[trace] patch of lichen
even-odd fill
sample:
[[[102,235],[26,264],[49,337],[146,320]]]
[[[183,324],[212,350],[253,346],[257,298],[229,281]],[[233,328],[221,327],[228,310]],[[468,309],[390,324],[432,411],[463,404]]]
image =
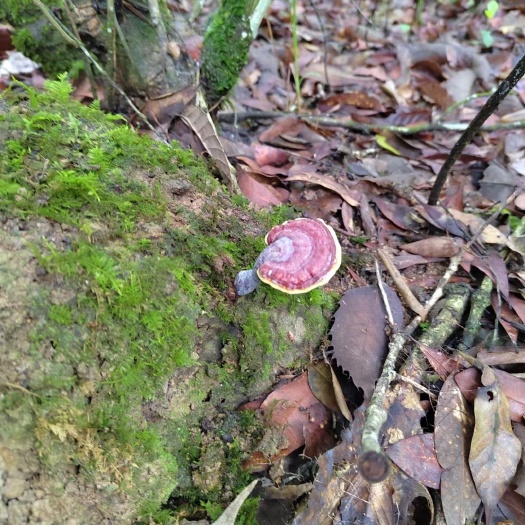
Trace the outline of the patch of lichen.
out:
[[[202,53],[201,77],[206,90],[208,102],[213,105],[225,97],[236,84],[240,73],[247,62],[249,49],[252,39],[249,19],[251,0],[222,0],[221,4],[214,16],[204,38]]]

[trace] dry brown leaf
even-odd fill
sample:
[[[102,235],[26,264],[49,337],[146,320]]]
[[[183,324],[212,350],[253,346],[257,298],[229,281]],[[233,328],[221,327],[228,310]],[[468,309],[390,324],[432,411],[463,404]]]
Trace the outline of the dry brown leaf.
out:
[[[267,421],[266,430],[272,436],[280,435],[282,439],[271,453],[265,452],[265,459],[270,462],[274,462],[280,458],[285,457],[293,451],[304,445],[306,455],[314,457],[323,452],[329,446],[333,446],[333,436],[329,429],[329,412],[325,407],[313,394],[308,384],[307,373],[303,374],[289,383],[281,386],[268,395],[261,405],[260,409],[263,413]],[[260,455],[254,454],[248,462],[249,466],[254,467],[260,463]]]
[[[449,209],[448,212],[452,217],[466,225],[469,229],[472,235],[476,234],[485,222],[485,220],[480,217],[467,213],[452,209]],[[489,224],[484,229],[480,237],[483,242],[489,244],[496,244],[507,245],[507,238],[495,227]]]
[[[525,348],[505,347],[493,347],[489,350],[484,349],[477,353],[476,357],[486,365],[491,365],[524,364],[525,362]]]
[[[359,202],[354,197],[348,188],[332,179],[328,176],[323,176],[316,173],[298,173],[289,175],[285,180],[288,181],[300,181],[318,185],[335,192],[340,195],[342,199],[346,201],[349,205],[357,207],[359,206]],[[292,170],[290,170],[291,174]]]
[[[333,387],[331,367],[327,364],[323,362],[320,362],[309,365],[307,369],[308,375],[308,383],[312,392],[316,398],[332,411],[337,412],[339,409]]]
[[[288,190],[260,182],[254,175],[248,173],[239,166],[237,166],[237,178],[240,190],[245,197],[255,204],[265,207],[282,204],[288,201],[289,194]]]
[[[473,428],[473,418],[472,411],[458,387],[453,376],[448,376],[440,392],[435,415],[435,445],[437,457],[444,470],[441,479],[441,497],[447,525],[462,525],[473,518],[480,502],[468,465],[468,455]]]
[[[339,409],[343,415],[348,421],[352,421],[352,417],[342,390],[341,386],[337,377],[331,366],[330,368],[333,387],[334,392]]]
[[[427,359],[434,370],[443,381],[450,375],[464,368],[457,358],[454,358],[440,351],[436,350],[418,342],[417,343],[419,347]]]
[[[378,289],[374,286],[350,289],[341,298],[339,308],[335,314],[334,321],[330,334],[334,351],[333,355],[339,365],[350,374],[356,386],[364,390],[365,399],[369,399],[373,391],[377,379],[381,371],[382,364],[387,348],[388,341],[385,331],[386,325],[384,304]],[[386,285],[387,294],[396,324],[401,327],[403,323],[403,308],[399,299],[393,290]]]
[[[511,419],[517,422],[523,421],[525,414],[525,381],[516,377],[509,373],[495,368],[493,371],[496,376],[505,395],[509,403]],[[476,397],[478,389],[482,384],[480,371],[472,367],[461,372],[456,375],[456,381],[466,399],[473,402]]]
[[[509,404],[507,398],[502,392],[495,376],[491,373],[489,368],[485,367],[482,380],[487,385],[479,388],[474,402],[475,420],[475,426],[470,450],[469,463],[476,487],[485,507],[486,521],[490,525],[493,511],[508,487],[515,473],[521,457],[521,443],[512,431]]]
[[[453,102],[452,98],[444,87],[435,79],[428,77],[418,82],[418,87],[425,98],[438,105],[442,109],[448,108]]]
[[[505,330],[511,341],[516,345],[518,340],[518,334],[519,332],[516,324],[520,322],[520,319],[516,313],[505,302],[501,301],[501,304],[498,304],[498,297],[495,291],[491,295],[491,301],[492,307],[497,316],[498,320]]]
[[[454,239],[449,237],[432,237],[411,243],[401,245],[402,249],[410,253],[427,257],[441,257],[450,258],[460,252],[460,243]]]
[[[239,190],[235,174],[235,170],[228,160],[216,131],[215,126],[206,108],[203,96],[198,90],[196,97],[196,105],[188,104],[181,115],[181,117],[184,121],[195,133],[208,153],[215,162],[219,171],[222,173],[224,184],[233,192],[238,194]]]
[[[429,433],[411,436],[401,440],[386,448],[386,452],[392,461],[409,476],[417,481],[430,488],[439,489],[440,487],[441,474],[443,469],[438,462],[434,446],[434,435]]]

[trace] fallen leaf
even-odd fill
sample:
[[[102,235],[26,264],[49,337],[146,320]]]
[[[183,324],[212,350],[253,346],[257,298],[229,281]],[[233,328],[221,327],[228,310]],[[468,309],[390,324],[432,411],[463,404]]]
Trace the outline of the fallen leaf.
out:
[[[442,469],[437,459],[434,444],[434,435],[429,433],[411,436],[401,440],[386,448],[386,452],[392,461],[409,476],[417,481],[430,488],[439,489],[441,477]]]
[[[440,392],[435,415],[435,447],[438,460],[443,469],[441,480],[441,497],[447,525],[461,525],[473,519],[480,502],[470,471],[468,463],[468,457],[474,422],[472,412],[455,381],[455,377],[451,375],[446,380]]]
[[[323,362],[319,362],[308,366],[308,382],[311,390],[315,397],[331,410],[337,412],[339,409],[333,387],[331,366]]]
[[[196,105],[188,104],[181,115],[181,117],[184,121],[196,134],[204,147],[216,164],[218,169],[222,175],[225,184],[233,193],[238,193],[238,186],[235,174],[235,170],[228,160],[216,131],[215,126],[206,108],[206,104],[203,96],[201,92],[197,90],[196,99]]]
[[[433,237],[410,243],[401,245],[402,249],[410,253],[427,257],[441,257],[450,258],[460,252],[460,244],[455,239],[448,237]]]
[[[260,409],[266,419],[266,428],[270,435],[278,435],[282,437],[281,441],[270,454],[266,449],[264,455],[267,463],[271,463],[289,454],[304,445],[306,456],[314,457],[325,451],[326,447],[333,444],[333,436],[329,428],[329,412],[325,407],[313,394],[308,384],[307,373],[303,374],[289,383],[281,386],[268,395],[261,405]],[[256,467],[260,462],[260,454],[255,454],[246,464],[251,467]]]
[[[483,218],[453,209],[449,209],[448,212],[453,218],[467,225],[472,235],[476,234],[485,222]],[[495,227],[489,224],[484,229],[480,237],[483,242],[489,244],[498,244],[507,245],[507,238]]]
[[[354,197],[348,188],[328,176],[323,176],[316,173],[294,173],[294,171],[300,170],[301,166],[297,166],[290,170],[290,175],[284,181],[301,181],[321,186],[335,192],[340,195],[342,199],[346,201],[349,205],[357,207],[359,206],[359,202]]]
[[[442,352],[429,347],[421,343],[417,342],[419,347],[436,373],[437,373],[441,380],[445,381],[449,375],[461,370],[463,367],[456,357],[454,358]]]
[[[364,390],[365,399],[369,399],[373,391],[376,381],[380,374],[384,357],[386,353],[388,341],[385,331],[387,325],[385,317],[386,313],[382,298],[377,287],[373,286],[349,289],[341,298],[339,307],[334,316],[334,322],[330,333],[331,341],[334,351],[333,355],[339,365],[350,374],[356,386]],[[391,287],[385,286],[390,305],[396,324],[401,327],[403,323],[403,308],[399,299]]]
[[[509,403],[511,418],[514,421],[519,422],[523,421],[525,414],[525,381],[507,372],[497,369],[493,370]],[[476,368],[472,367],[461,372],[456,375],[456,381],[466,399],[470,401],[474,401],[477,394],[478,388],[482,386],[481,379],[481,373]]]
[[[507,489],[515,473],[521,457],[521,444],[518,438],[513,433],[510,420],[510,410],[508,400],[501,390],[496,377],[492,375],[493,382],[479,388],[474,402],[475,424],[469,459],[469,463],[476,488],[485,506],[486,522],[490,524],[492,512]],[[483,375],[490,369],[486,367]],[[488,379],[483,376],[483,380]]]
[[[239,166],[237,166],[237,179],[240,190],[245,197],[255,204],[265,207],[282,204],[288,201],[289,192],[284,188],[278,188],[269,184],[263,183],[257,180],[256,176],[248,173]]]

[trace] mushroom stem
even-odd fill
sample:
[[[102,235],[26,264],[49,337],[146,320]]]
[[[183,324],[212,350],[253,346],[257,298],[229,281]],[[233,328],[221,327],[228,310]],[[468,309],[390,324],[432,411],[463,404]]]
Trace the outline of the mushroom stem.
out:
[[[255,263],[253,269],[240,271],[235,278],[234,285],[238,296],[246,295],[254,291],[259,285],[261,281],[257,274],[257,270],[264,262],[273,261],[279,262],[288,260],[294,252],[294,248],[292,240],[286,237],[281,237],[262,251]]]
[[[248,270],[243,270],[238,273],[235,279],[234,284],[237,296],[243,296],[248,294],[254,291],[259,285],[261,281],[257,275],[256,270],[252,269]]]

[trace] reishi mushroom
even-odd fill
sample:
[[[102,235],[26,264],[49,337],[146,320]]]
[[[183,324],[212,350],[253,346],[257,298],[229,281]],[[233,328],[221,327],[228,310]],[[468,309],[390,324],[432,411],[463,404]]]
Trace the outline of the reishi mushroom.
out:
[[[236,276],[235,283],[236,294],[240,296],[248,294],[255,290],[261,281],[273,287],[286,293],[293,294],[305,293],[328,282],[338,269],[341,263],[341,247],[333,229],[322,220],[318,219],[299,218],[284,223],[271,229],[265,238],[267,246],[259,256],[251,270],[243,270]]]

